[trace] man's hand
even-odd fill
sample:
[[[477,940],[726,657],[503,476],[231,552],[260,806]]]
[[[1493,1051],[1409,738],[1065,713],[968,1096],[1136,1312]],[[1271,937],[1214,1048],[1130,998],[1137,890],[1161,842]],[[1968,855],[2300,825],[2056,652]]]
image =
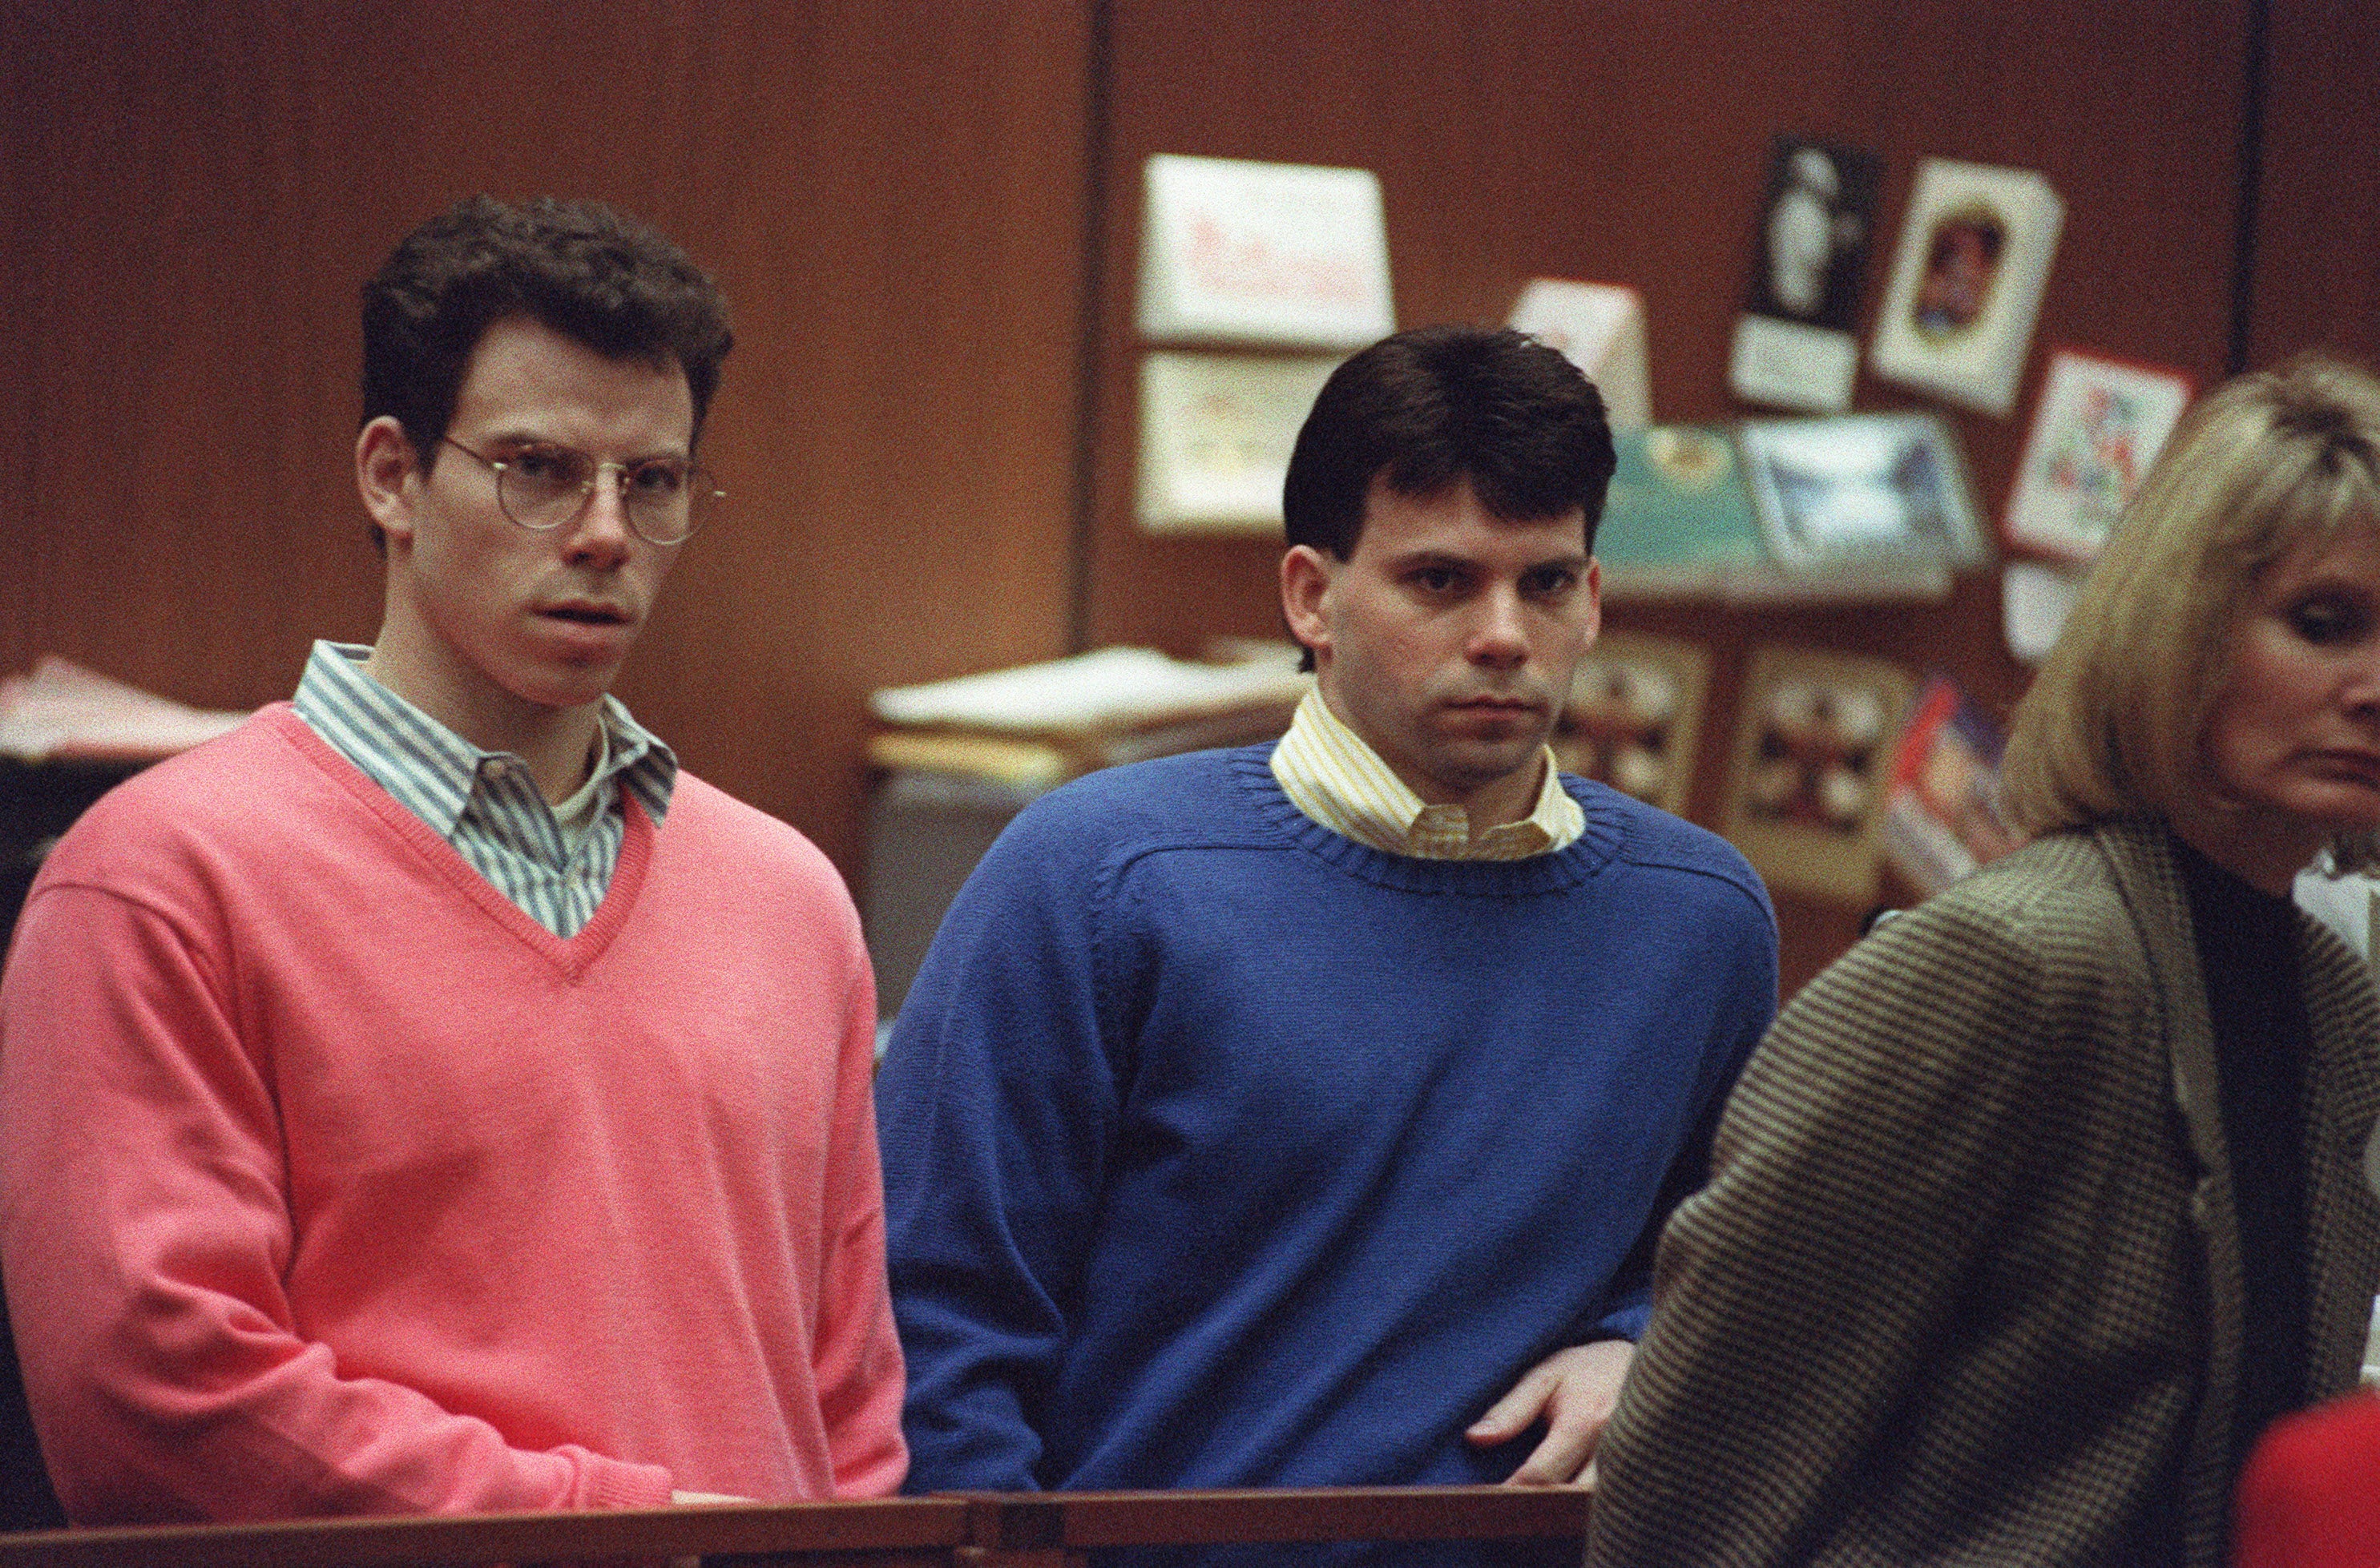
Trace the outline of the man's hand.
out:
[[[1515,1486],[1559,1486],[1590,1482],[1591,1459],[1598,1438],[1612,1411],[1635,1348],[1631,1342],[1614,1339],[1564,1348],[1533,1367],[1465,1433],[1466,1440],[1483,1448],[1511,1441],[1541,1418],[1548,1428],[1543,1440],[1504,1484]]]

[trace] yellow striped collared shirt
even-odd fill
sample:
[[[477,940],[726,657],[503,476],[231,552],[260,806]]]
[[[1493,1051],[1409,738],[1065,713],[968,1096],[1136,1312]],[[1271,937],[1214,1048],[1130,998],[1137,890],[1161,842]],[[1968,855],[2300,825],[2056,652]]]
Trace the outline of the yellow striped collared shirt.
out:
[[[1585,833],[1584,812],[1560,784],[1550,748],[1543,752],[1543,777],[1535,808],[1524,820],[1491,827],[1473,838],[1465,808],[1459,806],[1425,803],[1359,735],[1332,713],[1318,689],[1308,690],[1271,759],[1270,771],[1293,804],[1307,817],[1334,833],[1388,854],[1442,860],[1515,860],[1566,848]]]

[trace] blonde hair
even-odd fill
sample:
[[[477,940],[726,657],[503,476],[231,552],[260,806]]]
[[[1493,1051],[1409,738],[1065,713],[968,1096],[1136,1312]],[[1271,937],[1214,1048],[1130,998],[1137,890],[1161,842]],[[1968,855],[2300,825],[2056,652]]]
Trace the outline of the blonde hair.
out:
[[[2355,365],[2310,354],[2227,383],[2192,407],[2146,479],[2088,577],[2057,644],[2016,711],[2003,764],[2004,801],[2014,823],[2028,834],[2122,816],[2170,816],[2205,792],[2198,751],[2209,711],[2228,679],[2237,616],[2263,571],[2302,542],[2333,537],[2351,527],[2380,528],[2380,382]],[[2380,868],[2380,841],[2360,833],[2331,845],[2335,869]]]

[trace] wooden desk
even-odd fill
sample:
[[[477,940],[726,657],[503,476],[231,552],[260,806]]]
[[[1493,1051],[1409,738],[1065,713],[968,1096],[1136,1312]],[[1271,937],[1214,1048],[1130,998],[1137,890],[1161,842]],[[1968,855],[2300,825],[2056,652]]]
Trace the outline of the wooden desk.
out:
[[[697,1555],[801,1564],[803,1568],[1070,1568],[1089,1550],[1123,1546],[1388,1540],[1583,1538],[1591,1500],[1585,1490],[1477,1487],[945,1495],[883,1501],[458,1517],[315,1521],[270,1525],[72,1530],[0,1536],[0,1568],[353,1568],[401,1564],[447,1568],[627,1558],[661,1562]]]

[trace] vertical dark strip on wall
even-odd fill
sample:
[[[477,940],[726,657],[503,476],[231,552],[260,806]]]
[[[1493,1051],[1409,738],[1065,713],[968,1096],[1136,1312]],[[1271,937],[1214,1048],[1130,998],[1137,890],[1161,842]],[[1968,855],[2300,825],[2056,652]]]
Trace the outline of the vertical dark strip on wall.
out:
[[[1071,652],[1088,649],[1092,572],[1097,542],[1096,486],[1102,358],[1102,310],[1109,223],[1109,167],[1112,136],[1112,43],[1113,0],[1091,0],[1086,86],[1083,249],[1077,310],[1076,389],[1077,398],[1071,495],[1073,530],[1068,567],[1066,646]]]
[[[2228,374],[2236,376],[2250,369],[2262,189],[2263,132],[2268,80],[2270,0],[2250,0],[2247,6],[2244,75],[2239,151],[2234,261],[2228,360]]]

